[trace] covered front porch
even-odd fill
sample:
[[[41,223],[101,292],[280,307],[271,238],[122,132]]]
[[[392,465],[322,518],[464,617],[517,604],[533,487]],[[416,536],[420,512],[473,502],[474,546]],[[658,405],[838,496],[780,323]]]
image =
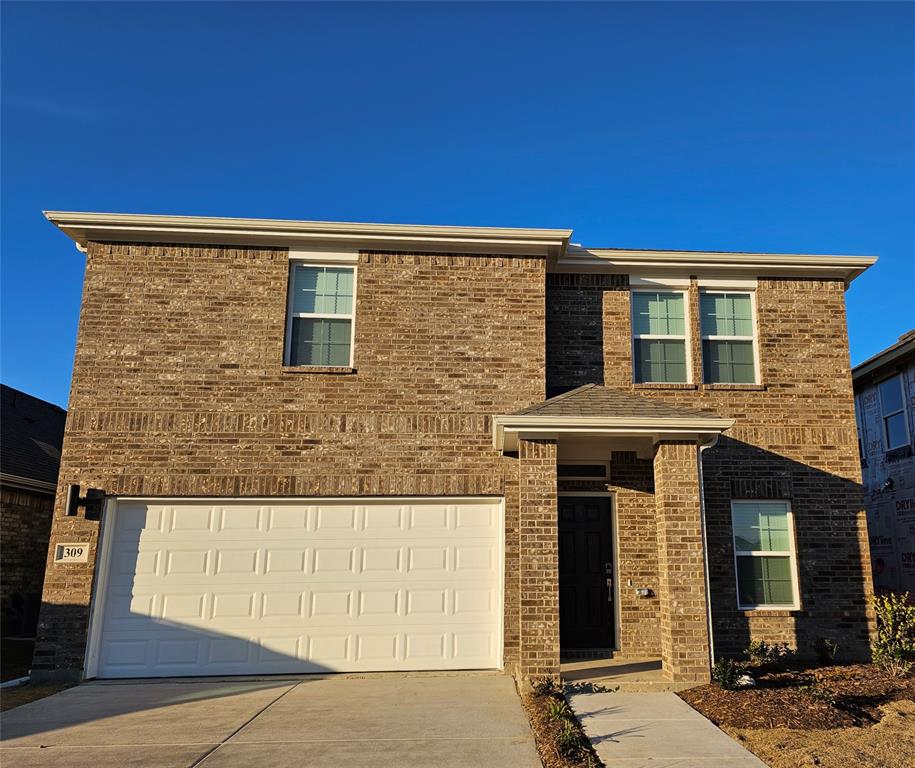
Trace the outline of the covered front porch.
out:
[[[518,672],[525,677],[558,676],[561,663],[574,664],[597,660],[659,660],[658,675],[667,682],[703,682],[709,677],[711,648],[700,455],[733,421],[627,392],[589,384],[519,412],[494,418],[494,442],[503,453],[517,456],[519,476],[518,569],[520,595]]]

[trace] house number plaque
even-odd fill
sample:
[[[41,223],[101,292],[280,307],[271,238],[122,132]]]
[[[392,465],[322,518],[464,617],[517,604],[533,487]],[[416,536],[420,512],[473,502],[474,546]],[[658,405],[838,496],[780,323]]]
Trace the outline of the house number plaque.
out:
[[[65,543],[56,545],[54,562],[59,563],[88,563],[88,557],[89,545],[84,543]]]

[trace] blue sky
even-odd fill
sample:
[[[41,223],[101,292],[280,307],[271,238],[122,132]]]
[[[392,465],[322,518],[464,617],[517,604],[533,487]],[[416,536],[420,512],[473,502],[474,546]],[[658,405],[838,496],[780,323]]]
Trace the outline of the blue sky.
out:
[[[577,241],[591,246],[875,254],[882,258],[847,293],[852,359],[859,363],[915,325],[915,5],[910,3],[668,4],[342,4],[4,3],[2,9],[2,355],[0,370],[3,382],[66,406],[77,325],[84,257],[42,217],[41,209],[57,209],[473,225],[571,227]]]

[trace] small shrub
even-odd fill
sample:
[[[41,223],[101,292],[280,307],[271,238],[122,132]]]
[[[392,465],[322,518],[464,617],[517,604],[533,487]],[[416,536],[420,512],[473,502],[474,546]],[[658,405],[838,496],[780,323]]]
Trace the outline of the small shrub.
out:
[[[788,662],[796,655],[796,651],[789,647],[787,643],[774,643],[770,644],[763,640],[755,640],[750,643],[745,652],[752,663],[762,666],[779,666]]]
[[[833,706],[836,702],[836,696],[827,688],[818,682],[812,684],[799,686],[797,690],[809,696],[815,700]]]
[[[551,698],[547,703],[547,714],[550,719],[555,720],[570,720],[572,717],[572,713],[568,703],[563,700],[555,698]]]
[[[577,750],[581,745],[581,736],[575,724],[569,720],[562,720],[562,724],[561,729],[557,737],[557,747],[561,754],[565,755],[569,755]]]
[[[815,644],[815,651],[819,663],[823,665],[834,663],[838,652],[838,643],[832,639],[826,638],[819,638]]]
[[[736,690],[738,686],[738,679],[742,673],[742,668],[740,664],[728,658],[719,658],[715,663],[712,668],[711,676],[714,683],[725,690]]]
[[[915,666],[915,606],[908,604],[909,593],[900,595],[894,594],[875,596],[873,602],[877,623],[876,631],[872,645],[873,661],[888,673],[897,677],[903,677],[909,674]]]

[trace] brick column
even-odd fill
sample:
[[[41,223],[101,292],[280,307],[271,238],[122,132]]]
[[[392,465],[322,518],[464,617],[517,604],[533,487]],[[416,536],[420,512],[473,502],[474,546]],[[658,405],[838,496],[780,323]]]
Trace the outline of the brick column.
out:
[[[700,492],[697,459],[697,445],[689,442],[662,442],[657,447],[654,459],[655,493],[659,566],[659,592],[662,665],[665,676],[671,681],[707,681],[709,677],[709,642],[707,616],[707,601],[700,508]]]
[[[519,672],[524,678],[557,677],[559,672],[558,536],[556,457],[557,445],[555,440],[523,440],[519,440],[520,504],[519,537],[520,542],[519,567],[521,607],[520,616],[520,649]]]

